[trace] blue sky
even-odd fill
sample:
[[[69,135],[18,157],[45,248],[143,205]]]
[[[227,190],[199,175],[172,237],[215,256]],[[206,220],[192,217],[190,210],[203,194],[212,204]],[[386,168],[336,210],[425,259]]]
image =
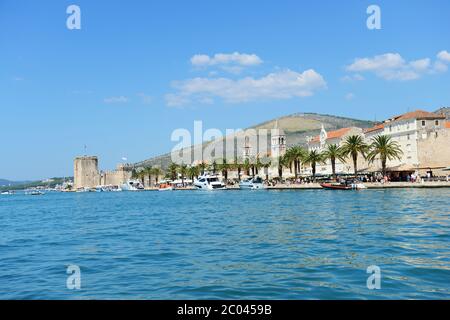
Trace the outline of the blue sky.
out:
[[[1,137],[0,178],[31,179],[72,175],[74,156],[83,154],[85,144],[89,154],[99,155],[101,169],[111,169],[125,156],[132,163],[170,150],[176,143],[170,140],[171,132],[178,127],[192,130],[194,120],[202,120],[205,128],[243,128],[275,117],[297,112],[317,112],[373,120],[419,108],[431,110],[450,105],[450,1],[273,1],[105,1],[38,1],[0,0],[0,86],[1,90],[0,129]],[[382,30],[370,30],[366,27],[367,7],[376,3],[381,9]],[[81,8],[81,30],[70,30],[66,28],[67,8],[72,3]]]

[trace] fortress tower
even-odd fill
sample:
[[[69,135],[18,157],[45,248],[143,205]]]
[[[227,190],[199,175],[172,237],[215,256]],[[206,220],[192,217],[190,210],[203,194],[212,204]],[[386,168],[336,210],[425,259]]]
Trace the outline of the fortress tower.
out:
[[[273,158],[277,158],[284,155],[286,152],[286,135],[283,129],[278,128],[278,120],[276,120],[275,126],[271,133],[271,155]]]
[[[76,157],[74,161],[74,189],[82,188],[86,187],[87,188],[97,187],[100,183],[100,177],[98,169],[98,158],[95,156],[84,156],[80,157]]]

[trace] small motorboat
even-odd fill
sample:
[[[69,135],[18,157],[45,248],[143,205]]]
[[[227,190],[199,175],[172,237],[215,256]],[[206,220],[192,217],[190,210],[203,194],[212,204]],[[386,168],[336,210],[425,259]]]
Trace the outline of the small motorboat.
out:
[[[139,180],[127,180],[125,183],[120,186],[120,188],[124,191],[137,191],[144,190],[144,188]]]
[[[28,191],[24,194],[29,195],[35,196],[44,195],[45,193],[39,190],[30,190]]]
[[[4,191],[0,193],[2,195],[12,195],[16,193],[13,191]]]
[[[352,187],[344,184],[338,183],[323,183],[319,185],[324,189],[341,190],[352,190]]]
[[[239,183],[239,188],[242,189],[252,190],[265,189],[262,178],[258,177],[253,177],[255,178],[249,178],[244,180]]]
[[[358,181],[346,181],[344,180],[338,183],[324,183],[320,184],[321,187],[325,189],[338,190],[357,190],[364,189],[368,188],[365,185]]]
[[[169,183],[161,183],[159,186],[158,191],[171,191],[173,190],[173,186]]]

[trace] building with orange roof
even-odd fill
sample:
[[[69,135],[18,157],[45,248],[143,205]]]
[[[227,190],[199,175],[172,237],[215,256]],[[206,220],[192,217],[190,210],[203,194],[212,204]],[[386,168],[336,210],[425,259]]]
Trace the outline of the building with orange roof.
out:
[[[405,179],[408,174],[416,173],[422,175],[426,174],[426,172],[435,170],[437,172],[444,167],[450,165],[450,137],[446,119],[444,115],[421,110],[417,110],[386,119],[388,120],[364,131],[365,140],[367,144],[373,143],[373,138],[379,135],[387,135],[400,146],[403,153],[400,159],[388,160],[387,166],[396,179]],[[380,161],[375,160],[373,164],[366,163],[367,171],[376,171],[380,170]]]
[[[308,150],[315,150],[320,152],[326,149],[327,145],[333,145],[331,144],[342,145],[346,138],[352,135],[363,135],[363,129],[356,127],[350,127],[342,128],[335,130],[327,132],[323,125],[321,131],[319,135],[311,138],[308,142]],[[350,158],[348,161],[344,161],[336,160],[336,173],[341,174],[348,174],[353,172],[353,166],[351,163]],[[325,164],[316,164],[316,172],[319,174],[328,175],[332,175],[332,169],[331,162],[329,159]],[[312,168],[308,168],[304,173],[309,174]]]

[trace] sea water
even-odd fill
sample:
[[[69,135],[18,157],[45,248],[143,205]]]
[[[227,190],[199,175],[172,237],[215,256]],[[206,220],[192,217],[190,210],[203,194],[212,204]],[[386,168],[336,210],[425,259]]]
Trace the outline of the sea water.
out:
[[[450,189],[392,189],[388,190],[337,191],[317,190],[279,191],[199,191],[88,193],[48,193],[42,196],[32,196],[21,194],[0,196],[0,299],[336,299],[450,299]],[[370,266],[380,267],[380,287],[369,286]],[[68,280],[72,275],[69,266],[79,267],[79,289],[68,286]]]

